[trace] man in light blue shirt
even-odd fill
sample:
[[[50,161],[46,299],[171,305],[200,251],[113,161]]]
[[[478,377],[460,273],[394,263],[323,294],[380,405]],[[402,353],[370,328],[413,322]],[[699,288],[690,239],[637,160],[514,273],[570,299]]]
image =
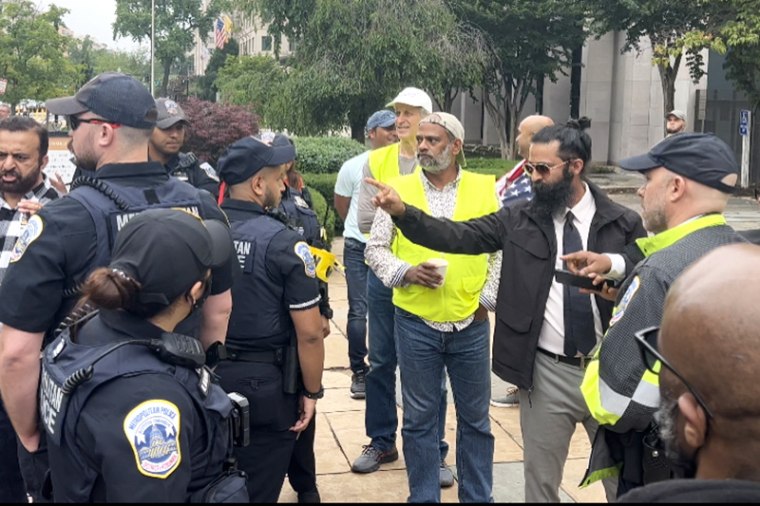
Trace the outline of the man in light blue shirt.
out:
[[[344,255],[343,260],[345,265],[349,307],[347,328],[349,361],[352,372],[351,397],[357,399],[365,399],[365,375],[369,367],[366,362],[367,353],[366,338],[366,325],[367,305],[366,301],[367,279],[367,266],[364,259],[366,237],[360,232],[357,219],[358,213],[358,200],[362,179],[363,169],[368,159],[369,150],[344,162],[339,172],[334,192],[334,206],[344,223]],[[394,112],[389,110],[380,110],[371,115],[365,128],[371,149],[377,149],[398,142],[395,128],[396,117]]]

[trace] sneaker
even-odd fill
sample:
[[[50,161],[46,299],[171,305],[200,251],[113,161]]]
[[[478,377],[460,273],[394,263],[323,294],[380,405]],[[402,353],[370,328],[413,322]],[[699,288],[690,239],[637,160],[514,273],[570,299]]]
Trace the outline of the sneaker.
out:
[[[448,488],[454,486],[454,477],[453,473],[444,460],[442,460],[440,466],[439,476],[441,488]]]
[[[353,374],[351,383],[350,394],[351,398],[356,399],[365,399],[366,393],[366,386],[365,382],[366,376],[366,372],[359,372]]]
[[[354,462],[351,468],[353,472],[360,473],[371,473],[377,471],[381,464],[388,463],[398,460],[399,455],[395,444],[390,450],[383,452],[371,445],[364,445],[362,453]]]
[[[490,404],[497,407],[514,407],[519,405],[519,389],[513,386],[507,388],[504,396],[500,397],[495,397],[490,400]]]

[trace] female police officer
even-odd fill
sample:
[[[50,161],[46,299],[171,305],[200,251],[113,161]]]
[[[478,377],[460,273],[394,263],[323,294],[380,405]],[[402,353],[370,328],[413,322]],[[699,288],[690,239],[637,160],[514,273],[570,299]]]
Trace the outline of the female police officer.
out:
[[[220,221],[203,221],[182,210],[146,210],[128,223],[117,236],[110,265],[92,272],[83,289],[83,303],[101,308],[99,313],[81,317],[79,323],[71,325],[44,350],[40,395],[40,414],[48,439],[54,500],[77,502],[106,501],[197,502],[247,501],[244,477],[228,467],[232,448],[229,420],[233,407],[226,394],[211,379],[199,341],[172,332],[177,324],[200,307],[210,291],[210,269],[222,264],[232,250],[230,233]]]

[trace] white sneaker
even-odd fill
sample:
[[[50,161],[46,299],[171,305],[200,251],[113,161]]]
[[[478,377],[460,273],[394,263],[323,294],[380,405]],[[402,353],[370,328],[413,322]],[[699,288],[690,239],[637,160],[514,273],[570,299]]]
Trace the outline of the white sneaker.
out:
[[[519,405],[519,388],[512,386],[507,388],[504,396],[494,397],[490,400],[490,404],[496,407],[515,407]]]

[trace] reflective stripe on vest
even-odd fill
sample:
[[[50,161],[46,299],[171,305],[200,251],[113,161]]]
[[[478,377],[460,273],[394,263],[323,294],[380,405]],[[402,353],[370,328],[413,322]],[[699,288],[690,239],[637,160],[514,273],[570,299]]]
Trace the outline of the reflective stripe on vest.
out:
[[[460,321],[472,315],[478,309],[480,293],[485,283],[488,269],[488,254],[474,255],[459,255],[437,252],[412,243],[398,230],[391,248],[397,257],[415,266],[431,258],[443,258],[449,261],[443,286],[434,290],[417,285],[393,289],[393,304],[429,321],[444,322]],[[481,175],[461,170],[461,179],[458,186],[453,221],[464,221],[486,215],[497,211],[499,207],[495,194],[495,176]],[[429,214],[429,208],[421,178],[425,177],[421,172],[395,178],[390,183],[399,193],[404,201],[419,208]]]

